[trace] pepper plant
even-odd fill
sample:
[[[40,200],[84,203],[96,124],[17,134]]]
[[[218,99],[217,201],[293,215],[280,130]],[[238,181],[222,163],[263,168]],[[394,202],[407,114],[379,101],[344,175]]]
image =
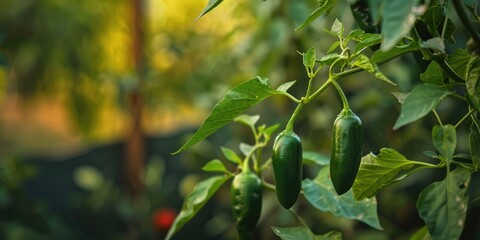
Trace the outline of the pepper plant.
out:
[[[302,97],[293,96],[289,90],[297,81],[286,82],[275,88],[266,77],[255,77],[232,88],[213,108],[209,116],[194,134],[175,154],[185,150],[209,136],[231,121],[239,122],[248,126],[252,131],[254,143],[240,145],[241,158],[234,150],[222,147],[225,158],[238,166],[235,172],[229,171],[221,161],[216,159],[207,163],[202,170],[220,173],[197,184],[192,193],[186,197],[183,207],[168,234],[168,240],[186,224],[217,191],[223,185],[234,178],[231,188],[232,209],[240,239],[250,239],[261,213],[262,189],[276,192],[280,204],[297,217],[302,226],[284,228],[272,226],[273,232],[282,239],[340,239],[342,234],[336,231],[324,233],[313,233],[308,224],[292,208],[300,194],[317,210],[331,213],[336,216],[362,221],[374,229],[382,230],[377,211],[376,193],[390,185],[408,178],[411,174],[427,169],[444,169],[444,180],[431,183],[420,192],[417,201],[417,211],[425,226],[411,236],[415,239],[459,239],[466,222],[467,209],[469,205],[469,185],[471,176],[479,170],[480,154],[480,56],[480,35],[476,28],[480,20],[477,10],[478,2],[467,0],[406,0],[398,1],[376,0],[353,0],[348,2],[351,7],[351,12],[359,28],[348,32],[337,18],[327,31],[338,39],[319,55],[314,47],[300,53],[309,81]],[[396,98],[401,106],[401,112],[392,127],[394,131],[404,126],[433,116],[437,123],[431,130],[432,148],[423,152],[431,161],[411,160],[393,148],[383,147],[376,153],[362,154],[363,140],[362,124],[369,125],[355,115],[342,88],[342,78],[362,72],[368,73],[374,78],[396,87],[396,83],[381,71],[381,64],[412,53],[422,71],[418,77],[421,81],[409,92],[393,91],[391,97]],[[335,89],[342,101],[343,109],[332,126],[331,155],[329,160],[316,153],[316,149],[302,149],[301,138],[293,132],[298,115],[307,114],[304,107],[330,88]],[[274,95],[284,96],[297,104],[286,125],[257,126],[260,116],[245,116],[244,112]],[[446,99],[453,99],[461,104],[465,112],[453,122],[445,122],[438,106]],[[318,18],[329,13],[337,4],[337,0],[320,0],[316,9],[296,30],[301,31]],[[454,38],[455,24],[451,19],[454,14],[458,15],[459,22],[471,37],[468,46],[462,45]],[[303,163],[321,166],[314,179],[302,178]],[[222,0],[210,0],[199,17],[218,7]],[[274,171],[274,183],[268,182],[262,177],[266,171]],[[468,142],[468,151],[459,153],[456,149],[459,142]],[[272,150],[267,148],[278,128],[283,129],[277,136]],[[459,130],[468,132],[461,141],[457,141],[457,134]],[[262,159],[262,151],[271,152],[271,158]]]

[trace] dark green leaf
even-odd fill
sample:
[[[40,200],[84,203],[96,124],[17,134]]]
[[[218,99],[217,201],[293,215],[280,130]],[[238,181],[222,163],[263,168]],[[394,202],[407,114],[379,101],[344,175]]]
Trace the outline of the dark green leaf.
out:
[[[471,171],[458,166],[455,170],[447,174],[446,178],[442,181],[433,183],[427,187],[421,192],[417,201],[417,207],[420,216],[425,222],[429,230],[432,239],[459,239],[465,224],[465,220],[468,203],[468,189]]]
[[[360,201],[356,201],[351,190],[340,196],[334,190],[333,185],[329,177],[329,167],[323,167],[319,172],[315,180],[307,179],[303,180],[302,186],[305,198],[316,208],[320,210],[329,212],[336,216],[359,220],[377,229],[382,229],[380,225],[377,213],[377,203],[375,197],[371,198],[367,198]]]
[[[212,111],[205,121],[189,140],[178,150],[172,154],[177,154],[184,150],[201,141],[231,121],[236,117],[248,109],[265,99],[277,93],[271,88],[270,83],[266,78],[257,77],[248,81],[238,85],[230,90],[226,94],[214,107]]]
[[[257,123],[260,118],[260,116],[259,115],[255,115],[251,116],[251,115],[242,114],[234,119],[235,122],[238,122],[243,124],[251,128],[255,128],[255,124]]]
[[[381,48],[386,51],[392,49],[410,30],[414,22],[415,18],[422,14],[419,7],[415,7],[418,5],[418,0],[406,0],[402,1],[383,1],[383,7],[382,30],[382,34],[384,38],[382,44]]]
[[[470,61],[470,67],[471,68],[467,69],[468,73],[467,77],[466,88],[469,95],[473,96],[480,97],[480,85],[479,81],[480,75],[480,58],[474,58],[473,60],[474,62]]]
[[[439,157],[437,153],[433,151],[424,151],[423,154],[429,157],[433,158],[437,158]]]
[[[300,26],[295,29],[296,32],[309,24],[325,13],[329,12],[336,4],[337,0],[319,0],[319,7],[311,14],[309,16]]]
[[[340,240],[342,239],[342,235],[340,232],[334,231],[329,232],[323,235],[313,235],[313,233],[308,229],[304,227],[290,227],[286,228],[271,226],[273,227],[271,227],[275,234],[280,237],[281,240],[336,240]]]
[[[303,64],[306,68],[311,69],[312,69],[315,67],[316,59],[316,55],[315,48],[310,48],[303,56]]]
[[[329,157],[324,155],[317,152],[309,151],[303,151],[303,162],[309,164],[316,164],[320,166],[324,166],[329,164],[330,160],[330,158]]]
[[[202,11],[201,14],[195,19],[197,20],[204,15],[212,10],[216,7],[221,3],[224,1],[222,0],[209,0],[209,1],[205,7]]]
[[[420,49],[419,45],[416,41],[412,41],[405,45],[397,46],[396,46],[391,49],[387,51],[383,51],[381,50],[374,53],[371,58],[371,61],[378,64],[386,62],[400,55]]]
[[[397,85],[393,82],[381,72],[377,65],[378,64],[373,63],[368,57],[362,54],[358,55],[354,62],[351,65],[356,66],[362,69],[371,74],[375,77],[383,81],[393,85]]]
[[[446,10],[445,7],[441,6],[433,6],[429,8],[421,18],[421,19],[425,24],[426,25],[431,36],[435,37],[439,37],[440,36],[438,32],[439,27],[441,24],[442,26],[445,19],[445,14]]]
[[[428,66],[425,72],[420,75],[420,78],[423,82],[437,85],[442,86],[444,85],[443,81],[444,77],[443,70],[437,62],[433,61],[428,65]]]
[[[425,116],[431,111],[447,96],[452,93],[439,86],[431,84],[423,84],[415,87],[411,92],[406,98],[404,104],[403,102],[401,113],[394,126],[394,130],[417,120]]]
[[[192,219],[205,204],[216,192],[231,176],[214,176],[198,183],[190,194],[186,196],[182,208],[180,212],[175,219],[167,235],[166,240],[171,239],[171,237],[181,229],[186,223]]]
[[[378,155],[371,153],[363,157],[353,186],[353,191],[356,199],[361,200],[365,198],[373,196],[380,190],[386,186],[404,179],[415,170],[418,170],[419,167],[427,167],[422,163],[409,160],[395,150],[383,147]]]
[[[376,34],[366,33],[357,38],[353,39],[356,41],[358,41],[357,45],[355,47],[354,53],[358,53],[361,52],[367,48],[381,43],[382,37],[382,35],[380,34]]]
[[[442,156],[446,157],[447,159],[451,160],[453,156],[457,142],[456,133],[455,127],[453,125],[449,124],[447,125],[441,126],[437,125],[433,127],[432,133],[433,143]]]
[[[223,163],[219,160],[218,159],[214,159],[206,163],[204,167],[201,169],[207,172],[219,172],[229,174],[231,174],[231,172],[227,170]]]
[[[296,80],[292,81],[291,81],[284,83],[277,88],[276,91],[285,92],[287,92],[289,88],[290,89],[296,82]]]
[[[448,63],[451,67],[458,75],[464,79],[468,78],[467,77],[467,67],[472,58],[472,55],[471,55],[464,50],[459,48],[457,48],[453,53],[448,55],[447,61]]]
[[[221,147],[221,150],[224,155],[227,159],[228,160],[236,164],[240,165],[242,162],[242,161],[238,155],[232,150],[228,148],[224,147]]]

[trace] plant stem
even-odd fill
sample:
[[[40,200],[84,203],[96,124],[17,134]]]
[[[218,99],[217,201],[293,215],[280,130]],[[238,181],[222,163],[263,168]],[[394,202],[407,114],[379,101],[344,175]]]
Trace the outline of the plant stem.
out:
[[[335,81],[337,80],[333,80],[332,83],[334,85],[340,96],[343,104],[343,109],[346,110],[350,109],[349,106],[348,101],[344,92],[337,82]]]
[[[296,119],[299,114],[299,113],[305,104],[303,100],[304,99],[303,97],[300,103],[299,103],[294,111],[291,116],[286,126],[285,130],[289,131],[293,131],[293,125]]]
[[[454,0],[452,1],[456,12],[460,19],[462,23],[467,29],[470,33],[477,46],[480,46],[480,36],[471,22],[466,14],[466,13],[460,0]]]
[[[443,124],[440,117],[434,108],[432,111],[436,117],[439,124],[439,125],[443,127]]]
[[[265,188],[274,192],[276,191],[276,189],[274,185],[269,183],[264,180],[262,180],[262,186],[266,187]]]
[[[475,111],[472,109],[464,116],[463,117],[463,118],[459,120],[455,126],[453,127],[456,128],[465,120]]]

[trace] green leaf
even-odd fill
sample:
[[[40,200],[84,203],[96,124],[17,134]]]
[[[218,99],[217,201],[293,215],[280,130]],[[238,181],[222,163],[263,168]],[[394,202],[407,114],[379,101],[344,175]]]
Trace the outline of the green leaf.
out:
[[[380,71],[377,64],[373,63],[368,57],[362,54],[360,54],[355,60],[352,65],[360,68],[363,69],[374,76],[375,77],[390,84],[395,85],[397,85],[393,82]]]
[[[425,226],[419,229],[413,234],[409,240],[431,240],[431,237],[428,231],[428,230],[427,226]]]
[[[336,53],[332,53],[327,55],[326,55],[323,57],[319,59],[319,62],[323,65],[329,65],[334,64],[332,63],[340,57],[340,54]]]
[[[392,59],[400,55],[402,55],[409,52],[415,51],[420,49],[420,47],[416,41],[410,41],[408,44],[404,45],[396,46],[387,51],[381,50],[382,51],[377,51],[372,55],[371,60],[373,62],[378,64],[383,63]]]
[[[355,46],[354,52],[355,54],[361,52],[367,48],[381,43],[382,37],[382,35],[381,34],[377,34],[367,33],[353,39],[359,43]]]
[[[207,13],[214,9],[215,8],[221,3],[224,1],[222,0],[209,0],[209,1],[205,7],[202,11],[201,14],[195,19],[197,20]]]
[[[388,148],[382,148],[378,155],[371,153],[363,157],[353,186],[353,192],[357,200],[361,200],[365,198],[373,196],[380,190],[386,186],[404,179],[415,170],[427,167],[423,163],[409,160],[395,150]]]
[[[429,39],[425,41],[420,42],[420,47],[425,48],[437,50],[441,52],[445,52],[445,44],[443,40],[441,38],[437,37],[435,38]]]
[[[421,19],[425,24],[426,25],[431,36],[435,37],[439,37],[438,29],[445,19],[444,15],[446,11],[445,7],[441,6],[433,6],[429,8],[421,18]]]
[[[239,116],[233,119],[235,120],[233,121],[241,123],[249,127],[254,129],[256,124],[260,118],[260,116],[258,115],[254,115],[252,116],[250,115],[243,114]]]
[[[242,154],[244,154],[244,156],[248,156],[254,148],[253,146],[242,142],[243,143],[240,143],[239,147]]]
[[[290,89],[296,82],[296,80],[292,81],[291,81],[284,83],[277,88],[276,91],[283,92],[287,92],[289,88]]]
[[[333,23],[330,31],[333,33],[334,33],[339,37],[341,38],[343,35],[344,31],[344,27],[342,23],[337,19],[335,19],[334,23]]]
[[[462,49],[457,48],[453,53],[448,55],[447,61],[450,66],[458,75],[464,79],[467,79],[467,75],[468,71],[467,70],[467,66],[469,66],[469,63],[472,59],[472,55],[469,54],[469,53]]]
[[[231,172],[227,170],[223,163],[219,160],[218,159],[214,159],[206,163],[204,167],[202,167],[202,170],[208,172],[219,172],[228,174],[232,174]]]
[[[423,154],[431,158],[437,158],[439,157],[437,153],[433,151],[424,151]]]
[[[451,160],[453,156],[457,142],[456,131],[454,126],[450,124],[442,126],[437,125],[433,127],[432,133],[433,143],[442,156],[446,157],[449,160]]]
[[[405,100],[408,95],[408,93],[404,93],[392,91],[389,92],[396,97],[399,102],[399,103],[403,104]]]
[[[340,41],[337,41],[335,42],[331,45],[327,51],[327,54],[329,54],[337,48],[338,48],[339,44],[340,46]]]
[[[418,0],[404,0],[402,1],[383,1],[383,5],[382,32],[383,37],[384,37],[381,48],[385,51],[392,49],[410,30],[416,18],[423,13],[419,12],[420,8],[415,6],[418,5]]]
[[[472,118],[472,123],[470,128],[469,143],[470,154],[473,162],[474,166],[478,169],[480,165],[480,121],[475,117]]]
[[[315,67],[316,59],[316,55],[315,48],[310,48],[303,56],[303,64],[306,68],[311,69],[312,69]]]
[[[278,129],[280,125],[278,124],[274,124],[276,125],[273,125],[267,128],[262,132],[269,137],[272,136],[273,133]]]
[[[304,227],[291,227],[285,228],[272,226],[271,228],[276,235],[280,237],[281,240],[336,240],[340,240],[342,239],[342,235],[340,232],[334,231],[329,232],[323,235],[313,235],[313,233],[308,229]]]
[[[202,181],[197,184],[194,189],[190,194],[186,196],[182,208],[180,212],[175,219],[167,235],[166,240],[171,239],[173,235],[179,231],[184,225],[192,219],[205,204],[217,191],[231,176],[227,175],[228,176],[215,176]]]
[[[240,165],[242,164],[242,160],[241,159],[234,151],[230,149],[225,147],[221,147],[221,150],[224,155],[226,158],[228,160],[236,164]]]
[[[437,62],[433,61],[428,65],[428,66],[424,73],[421,74],[420,77],[421,80],[426,83],[429,83],[441,86],[445,85],[444,84],[443,79],[444,81],[444,75],[443,70]]]
[[[277,93],[271,87],[268,79],[257,77],[246,82],[239,84],[226,93],[226,94],[214,107],[211,113],[194,134],[180,149],[172,154],[177,154],[197,143],[201,141],[231,121],[236,117],[248,109],[265,99]]]
[[[471,172],[464,168],[458,166],[455,170],[447,174],[446,178],[439,182],[435,182],[428,186],[421,192],[417,201],[417,207],[420,217],[425,221],[432,239],[459,239],[465,224],[465,220],[468,203],[468,189]]]
[[[466,80],[466,85],[467,93],[472,96],[476,97],[480,97],[480,85],[479,81],[480,75],[480,58],[473,58],[475,59],[471,59],[475,62],[470,61],[471,65],[472,64],[468,70],[468,74]]]
[[[361,201],[356,201],[351,190],[339,197],[334,190],[333,185],[329,177],[329,167],[323,167],[319,172],[315,180],[308,179],[304,179],[302,185],[305,198],[316,208],[320,210],[329,212],[336,216],[359,220],[377,229],[383,229],[380,225],[377,213],[377,205],[375,197],[364,199]]]
[[[315,164],[321,166],[329,165],[330,159],[329,157],[324,155],[317,152],[309,151],[303,151],[303,162],[307,164]]]
[[[308,25],[319,17],[325,13],[330,11],[336,4],[337,0],[319,0],[319,7],[311,14],[308,17],[300,26],[295,29],[295,31],[297,31]]]
[[[401,127],[417,120],[427,115],[431,111],[447,96],[452,93],[439,86],[431,84],[423,84],[415,87],[409,94],[406,98],[404,104],[403,102],[401,113],[395,124],[393,129],[395,130]]]

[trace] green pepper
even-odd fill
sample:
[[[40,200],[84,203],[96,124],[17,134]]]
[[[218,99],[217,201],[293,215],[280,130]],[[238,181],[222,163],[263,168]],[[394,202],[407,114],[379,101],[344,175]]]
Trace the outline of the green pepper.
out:
[[[330,165],[330,176],[334,187],[337,193],[340,195],[348,191],[352,186],[357,174],[361,159],[363,144],[363,133],[361,119],[353,113],[350,109],[345,109],[340,112],[333,125],[333,130]]]
[[[237,232],[240,240],[246,240],[251,239],[260,216],[262,205],[262,186],[260,178],[253,172],[249,170],[247,170],[235,176],[232,182],[230,193],[231,197],[232,212],[235,219]]]
[[[276,137],[273,148],[272,161],[275,181],[277,198],[282,206],[287,209],[291,208],[298,198],[301,187],[303,166],[302,163],[302,146],[300,138],[292,131],[285,130]]]

